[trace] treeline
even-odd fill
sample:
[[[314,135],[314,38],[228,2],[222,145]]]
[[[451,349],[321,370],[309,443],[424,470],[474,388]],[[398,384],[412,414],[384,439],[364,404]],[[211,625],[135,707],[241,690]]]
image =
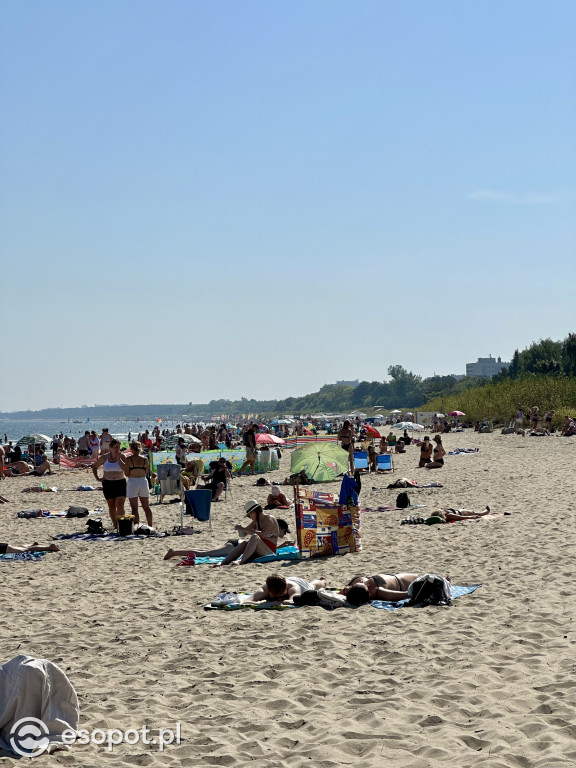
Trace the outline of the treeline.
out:
[[[357,410],[367,410],[379,405],[386,409],[401,408],[416,408],[427,400],[447,394],[455,395],[482,384],[486,380],[473,377],[466,377],[458,380],[453,376],[438,376],[423,378],[405,369],[399,365],[388,367],[389,382],[375,381],[371,382],[363,381],[356,387],[341,385],[325,385],[318,392],[299,397],[291,397],[277,402],[276,409],[278,413],[302,414],[313,413],[345,413]]]
[[[448,413],[453,410],[463,411],[466,415],[466,420],[481,421],[486,418],[496,424],[507,425],[513,421],[517,409],[521,408],[525,415],[532,406],[538,406],[541,413],[554,410],[553,424],[557,429],[561,426],[565,416],[576,416],[576,376],[565,376],[543,375],[528,373],[522,376],[498,381],[493,380],[481,387],[474,388],[455,396],[432,399],[421,408],[427,411],[439,411],[443,408]]]
[[[494,377],[494,381],[503,381],[507,379],[516,379],[527,375],[576,376],[576,333],[571,333],[562,341],[554,341],[550,339],[541,340],[532,344],[521,352],[516,349],[512,358],[510,367]]]

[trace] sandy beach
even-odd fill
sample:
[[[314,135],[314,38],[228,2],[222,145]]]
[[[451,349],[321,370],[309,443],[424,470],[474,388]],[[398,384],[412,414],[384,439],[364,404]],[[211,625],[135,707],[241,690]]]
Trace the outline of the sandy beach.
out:
[[[46,555],[41,562],[0,562],[3,614],[0,630],[0,664],[21,653],[49,659],[65,670],[79,695],[82,729],[150,728],[152,735],[180,724],[181,745],[117,745],[112,752],[92,744],[37,758],[38,765],[89,766],[225,766],[263,768],[328,768],[351,765],[396,768],[547,768],[576,765],[576,642],[574,580],[576,513],[574,494],[575,438],[480,435],[468,431],[444,436],[444,448],[479,447],[479,454],[448,456],[442,470],[417,469],[418,448],[410,445],[405,456],[395,456],[395,474],[364,476],[360,507],[392,505],[398,493],[386,484],[402,476],[445,484],[441,489],[408,491],[413,503],[481,509],[488,503],[495,511],[511,513],[491,520],[441,526],[399,525],[406,512],[367,511],[362,515],[363,552],[322,560],[214,569],[208,566],[180,567],[162,557],[169,547],[218,545],[234,534],[233,523],[244,521],[243,504],[252,497],[264,502],[268,492],[248,477],[233,480],[232,498],[213,506],[213,532],[200,523],[194,536],[124,542],[61,542],[62,553]],[[454,584],[483,584],[475,593],[455,600],[452,606],[383,611],[368,607],[330,611],[312,607],[282,611],[205,611],[203,606],[223,590],[254,590],[273,570],[310,579],[324,575],[330,586],[341,587],[356,573],[412,571],[449,574]],[[0,482],[0,491],[11,503],[0,505],[0,540],[12,543],[49,542],[54,535],[85,530],[85,519],[17,519],[16,512],[26,509],[105,506],[101,492],[21,493],[39,478],[14,478]],[[63,489],[93,482],[91,471],[60,472],[42,480]],[[169,531],[179,522],[178,504],[157,505],[153,499],[154,525]],[[279,470],[267,476],[276,481],[288,475],[290,455],[285,451]],[[0,765],[17,766],[20,761],[3,753]],[[317,489],[337,491],[339,485],[330,483]],[[293,522],[293,512],[279,514]]]

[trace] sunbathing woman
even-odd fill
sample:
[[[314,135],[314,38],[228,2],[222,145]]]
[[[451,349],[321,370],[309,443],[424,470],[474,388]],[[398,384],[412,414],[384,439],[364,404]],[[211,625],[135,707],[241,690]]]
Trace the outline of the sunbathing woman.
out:
[[[244,527],[238,524],[234,526],[241,536],[248,536],[246,540],[239,543],[226,557],[222,563],[214,566],[234,564],[243,565],[255,558],[276,553],[279,534],[279,525],[277,519],[271,515],[264,513],[260,504],[255,500],[249,500],[245,505],[245,514],[251,521],[248,526]],[[235,563],[240,554],[241,560]]]
[[[436,434],[433,438],[436,444],[433,450],[433,460],[429,462],[424,467],[428,469],[437,468],[441,468],[444,464],[444,457],[446,453],[445,449],[443,448],[442,441],[440,434]]]
[[[435,510],[431,515],[441,517],[448,522],[461,521],[473,519],[478,519],[487,515],[490,514],[491,510],[489,506],[486,506],[485,510],[481,512],[476,512],[472,510],[463,509],[445,508]]]
[[[163,559],[168,560],[175,557],[225,557],[231,553],[234,549],[239,548],[237,553],[241,554],[241,543],[238,538],[229,538],[222,547],[209,550],[179,550],[169,549]],[[284,538],[289,531],[288,523],[282,519],[278,519],[279,533],[279,538]],[[285,541],[278,545],[277,549],[294,546],[294,541]]]
[[[281,491],[277,485],[273,485],[267,499],[267,503],[264,509],[267,510],[279,508],[289,508],[291,504],[286,497]]]
[[[433,449],[432,444],[428,436],[426,435],[422,444],[421,443],[419,467],[421,468],[425,466],[431,461]]]
[[[41,476],[45,474],[52,474],[49,462],[45,461],[35,468],[30,464],[24,461],[16,461],[5,467],[5,474],[7,477],[14,476]]]
[[[355,576],[339,594],[346,595],[348,602],[353,605],[360,605],[365,604],[372,600],[381,600],[394,602],[408,598],[407,588],[418,577],[418,573],[400,573],[396,574],[378,574],[371,576]]]
[[[33,552],[38,552],[51,551],[56,552],[60,551],[59,547],[56,544],[52,543],[48,545],[41,545],[34,541],[33,544],[25,546],[16,546],[0,542],[0,555]]]

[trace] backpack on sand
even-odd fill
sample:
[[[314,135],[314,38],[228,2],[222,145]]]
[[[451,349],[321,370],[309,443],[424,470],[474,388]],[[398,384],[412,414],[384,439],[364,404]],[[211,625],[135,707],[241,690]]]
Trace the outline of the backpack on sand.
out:
[[[425,574],[414,581],[407,590],[411,600],[406,605],[413,606],[424,607],[430,605],[451,605],[451,596],[449,586],[445,579],[434,574]]]
[[[107,533],[100,518],[88,520],[86,524],[87,526],[87,532],[88,534],[101,536]]]
[[[410,506],[410,500],[408,495],[405,491],[397,495],[396,502],[396,508],[404,509]]]

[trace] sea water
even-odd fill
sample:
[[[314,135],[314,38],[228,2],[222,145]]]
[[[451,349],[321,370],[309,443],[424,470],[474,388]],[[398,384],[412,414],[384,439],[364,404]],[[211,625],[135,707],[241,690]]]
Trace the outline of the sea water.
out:
[[[165,429],[174,430],[179,421],[163,421],[159,423],[155,420],[141,420],[135,421],[110,419],[106,420],[96,419],[87,419],[82,421],[69,419],[21,420],[0,419],[0,441],[4,441],[4,437],[6,433],[8,441],[17,442],[26,435],[36,433],[45,435],[52,439],[54,434],[63,434],[73,437],[77,440],[86,430],[94,430],[100,435],[104,427],[108,428],[111,435],[117,438],[126,439],[129,431],[133,438],[147,429],[151,431],[155,426],[159,426],[161,430]]]

